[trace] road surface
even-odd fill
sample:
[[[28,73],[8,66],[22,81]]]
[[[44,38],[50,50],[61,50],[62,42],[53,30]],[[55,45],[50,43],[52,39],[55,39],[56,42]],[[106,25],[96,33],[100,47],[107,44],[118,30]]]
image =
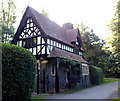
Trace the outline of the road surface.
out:
[[[54,94],[44,97],[47,99],[107,99],[112,98],[109,96],[112,96],[113,92],[115,92],[118,87],[118,82],[114,82],[110,83],[103,85],[93,87],[82,90],[74,93],[68,94]]]

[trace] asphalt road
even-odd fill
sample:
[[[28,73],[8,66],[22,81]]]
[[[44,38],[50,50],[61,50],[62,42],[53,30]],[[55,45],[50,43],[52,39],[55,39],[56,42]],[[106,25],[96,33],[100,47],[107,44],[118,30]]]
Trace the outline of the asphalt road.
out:
[[[111,83],[99,86],[97,86],[85,89],[71,94],[54,94],[44,97],[47,99],[107,99],[112,98],[109,96],[112,96],[113,92],[115,92],[118,87],[118,82],[113,82]]]

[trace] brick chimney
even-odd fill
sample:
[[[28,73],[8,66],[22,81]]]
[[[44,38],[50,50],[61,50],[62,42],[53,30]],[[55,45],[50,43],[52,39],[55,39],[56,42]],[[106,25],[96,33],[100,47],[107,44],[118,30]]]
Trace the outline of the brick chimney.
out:
[[[64,25],[63,23],[63,28],[66,29],[73,29],[73,24],[71,23],[65,23]]]

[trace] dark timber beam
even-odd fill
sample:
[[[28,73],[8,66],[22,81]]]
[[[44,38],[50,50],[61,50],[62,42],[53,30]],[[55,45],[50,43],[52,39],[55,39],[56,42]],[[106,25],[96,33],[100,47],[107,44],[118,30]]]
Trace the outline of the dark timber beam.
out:
[[[58,93],[59,93],[59,67],[60,59],[59,58],[55,58],[55,71],[56,69],[55,78],[55,92]]]

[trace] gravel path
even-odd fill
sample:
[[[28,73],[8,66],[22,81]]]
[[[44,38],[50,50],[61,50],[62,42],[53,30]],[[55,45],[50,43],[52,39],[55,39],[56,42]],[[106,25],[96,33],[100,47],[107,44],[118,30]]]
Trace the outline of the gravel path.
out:
[[[85,89],[71,94],[54,94],[44,97],[47,99],[113,99],[113,93],[117,91],[116,90],[118,87],[118,82],[113,82],[111,83],[99,86],[97,86]],[[118,97],[118,95],[114,96],[117,97]]]

